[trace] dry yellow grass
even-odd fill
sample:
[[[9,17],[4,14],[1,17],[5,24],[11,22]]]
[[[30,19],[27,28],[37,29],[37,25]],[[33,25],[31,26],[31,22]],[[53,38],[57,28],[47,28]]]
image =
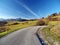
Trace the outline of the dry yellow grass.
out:
[[[60,24],[57,25],[50,29],[52,30],[50,30],[53,34],[57,34],[55,35],[60,36]]]
[[[13,22],[8,22],[8,25],[7,23],[5,27],[4,25],[4,28],[8,28],[10,29],[4,32],[0,33],[0,37],[1,37],[10,33],[19,29],[31,26],[35,25],[37,22],[38,21],[34,21],[22,22],[16,22],[18,23],[20,24],[14,25],[11,24],[15,23],[15,21]]]
[[[49,21],[48,25],[56,25],[60,23],[60,21]]]

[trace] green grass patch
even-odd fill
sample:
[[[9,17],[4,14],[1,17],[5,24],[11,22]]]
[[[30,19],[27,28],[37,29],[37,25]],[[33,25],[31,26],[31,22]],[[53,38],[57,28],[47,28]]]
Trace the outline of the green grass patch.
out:
[[[20,24],[14,25],[10,25],[16,22],[10,22],[5,26],[4,27],[4,28],[8,28],[10,29],[4,32],[0,33],[0,38],[10,33],[20,29],[25,28],[27,27],[36,25],[37,21],[28,21],[28,23],[26,22],[17,22]]]

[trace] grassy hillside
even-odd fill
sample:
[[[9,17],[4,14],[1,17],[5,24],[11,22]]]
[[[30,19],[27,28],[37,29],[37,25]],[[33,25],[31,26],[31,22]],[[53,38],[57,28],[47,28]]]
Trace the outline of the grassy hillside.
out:
[[[58,25],[57,25],[50,29],[50,33],[51,31],[52,33],[55,37],[56,38],[60,41],[60,24]]]
[[[45,18],[43,18],[38,21],[38,25],[42,25],[40,24],[45,25],[46,25],[46,22],[48,27],[45,28],[41,31],[45,33],[45,37],[49,43],[56,42],[60,42],[60,14],[53,14],[51,15],[50,15]],[[52,39],[50,42],[49,39]],[[42,21],[41,22],[41,20],[42,20]],[[43,22],[44,22],[44,23],[43,24]],[[48,39],[48,37],[49,37],[49,38]],[[52,42],[52,40],[53,40],[53,41]]]
[[[13,21],[8,22],[5,26],[0,27],[0,37],[4,36],[10,33],[19,29],[27,27],[36,25],[37,20],[33,21],[29,21],[21,22],[15,21],[11,22]]]

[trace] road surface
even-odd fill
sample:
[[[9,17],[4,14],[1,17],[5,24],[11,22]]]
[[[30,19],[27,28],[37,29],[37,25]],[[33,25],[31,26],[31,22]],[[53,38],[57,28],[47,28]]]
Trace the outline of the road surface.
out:
[[[19,30],[9,34],[6,36],[2,38],[0,38],[0,45],[41,45],[41,43],[40,43],[38,38],[37,38],[36,34],[35,34],[39,27],[40,29],[40,26],[35,26],[33,27],[34,26],[22,29]]]

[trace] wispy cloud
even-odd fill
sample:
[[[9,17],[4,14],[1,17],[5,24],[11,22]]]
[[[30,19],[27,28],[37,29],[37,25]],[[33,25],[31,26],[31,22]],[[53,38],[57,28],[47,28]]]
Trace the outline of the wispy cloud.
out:
[[[26,5],[21,2],[20,2],[16,0],[15,0],[16,2],[25,8],[25,9],[38,18],[40,17],[34,12]]]

